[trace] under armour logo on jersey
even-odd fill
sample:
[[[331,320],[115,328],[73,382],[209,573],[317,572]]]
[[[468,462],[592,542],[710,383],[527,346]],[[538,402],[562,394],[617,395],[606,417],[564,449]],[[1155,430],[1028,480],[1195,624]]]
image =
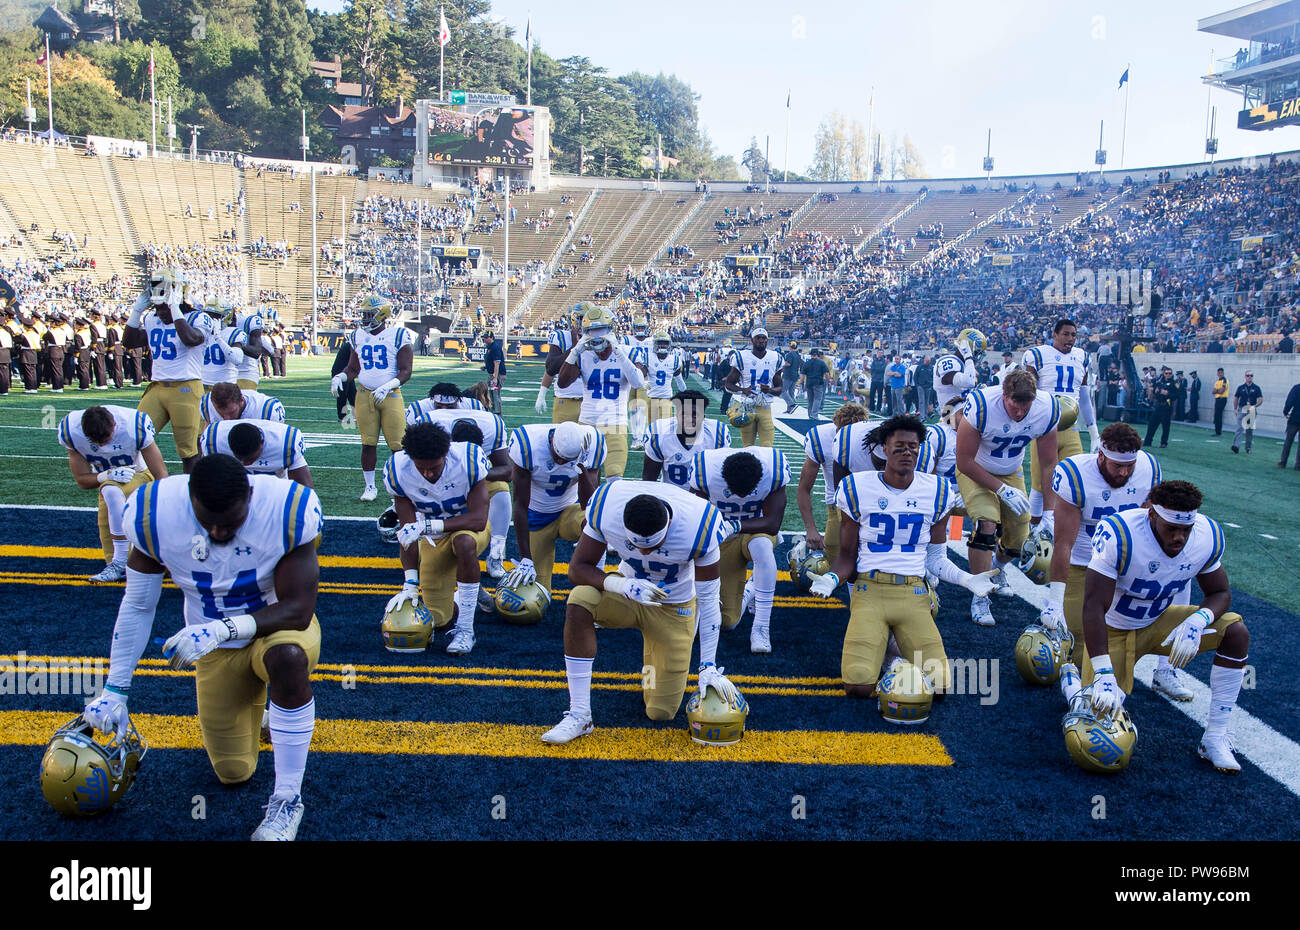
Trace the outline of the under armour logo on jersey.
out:
[[[913,500],[906,500],[906,506],[910,508],[914,508],[918,506],[917,501]]]
[[[207,536],[195,534],[191,539],[192,551],[191,549],[192,557],[197,561],[205,561],[208,556]]]
[[[253,547],[249,546],[245,547],[235,546],[233,550],[237,556],[247,556],[252,554]]]
[[[1192,563],[1183,563],[1179,565],[1179,571],[1184,572],[1192,570],[1193,566]]]

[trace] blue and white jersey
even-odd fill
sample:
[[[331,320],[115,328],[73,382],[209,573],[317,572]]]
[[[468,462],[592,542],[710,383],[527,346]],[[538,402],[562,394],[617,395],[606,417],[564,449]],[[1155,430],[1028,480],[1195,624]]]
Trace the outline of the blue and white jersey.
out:
[[[1060,406],[1055,396],[1040,389],[1025,418],[1016,421],[1007,412],[1001,387],[993,386],[968,392],[962,416],[980,435],[981,441],[974,460],[992,475],[1004,476],[1021,473],[1025,450],[1030,443],[1042,436],[1057,429],[1060,418]]]
[[[728,425],[721,421],[709,419],[702,420],[693,444],[688,447],[683,445],[677,431],[677,421],[675,417],[667,417],[652,422],[643,441],[645,454],[649,459],[662,463],[661,480],[678,488],[689,489],[692,461],[695,455],[705,450],[728,448],[732,444]]]
[[[392,496],[408,498],[419,514],[445,520],[468,513],[468,497],[474,485],[484,480],[491,466],[481,448],[468,442],[452,442],[445,459],[443,470],[437,481],[428,482],[416,467],[406,452],[400,451],[390,456],[383,470],[385,487]]]
[[[766,350],[762,358],[755,354],[752,348],[743,348],[733,354],[733,363],[740,371],[739,390],[754,390],[753,400],[757,406],[770,406],[774,396],[760,392],[760,387],[770,387],[783,366],[781,355],[770,349]]]
[[[878,466],[875,459],[884,460],[883,452],[879,446],[867,440],[874,427],[869,421],[863,420],[845,426],[836,433],[832,452],[834,461],[850,472],[877,470]]]
[[[262,340],[264,323],[262,316],[257,312],[236,314],[236,325],[242,332],[244,339],[243,345],[250,345],[256,348],[265,348],[267,344]],[[261,373],[261,360],[247,355],[238,366],[238,379],[253,381],[254,385],[259,382]]]
[[[571,331],[566,327],[561,327],[553,332],[549,341],[549,345],[557,347],[562,356],[567,356],[574,346],[574,340]],[[557,378],[554,385],[555,397],[562,399],[583,399],[585,392],[585,385],[582,378],[577,378],[573,383],[566,387],[559,387]]]
[[[775,448],[752,446],[748,447],[707,450],[696,454],[693,459],[690,482],[691,489],[699,491],[728,518],[739,521],[757,519],[763,516],[763,503],[771,493],[789,484],[790,473],[785,454]],[[746,495],[735,494],[729,489],[723,476],[723,466],[731,456],[747,452],[757,458],[762,468],[762,474],[755,488]]]
[[[1096,453],[1082,453],[1060,460],[1053,474],[1053,490],[1062,500],[1080,509],[1080,528],[1071,551],[1070,565],[1088,566],[1093,556],[1092,539],[1099,521],[1112,514],[1141,507],[1151,488],[1162,480],[1162,472],[1158,461],[1148,452],[1140,450],[1130,479],[1120,488],[1113,488],[1098,469]]]
[[[581,381],[584,387],[578,422],[599,427],[626,426],[630,392],[636,387],[644,387],[644,380],[637,371],[640,384],[636,384],[625,375],[615,352],[603,360],[596,352],[588,350],[580,354],[578,366],[580,372],[577,381]]]
[[[273,578],[281,557],[302,545],[312,544],[323,528],[323,516],[318,498],[312,490],[296,482],[267,475],[249,475],[252,491],[247,518],[228,543],[214,543],[195,516],[189,494],[189,475],[176,475],[145,484],[128,498],[123,522],[130,545],[164,566],[184,595],[184,617],[187,625],[197,625],[241,614],[250,614],[278,602]],[[251,640],[231,640],[220,648],[242,648]]]
[[[646,380],[648,398],[669,400],[674,394],[674,378],[685,365],[679,350],[674,348],[670,350],[666,358],[660,358],[654,351],[648,355]]]
[[[1097,525],[1092,540],[1093,555],[1088,568],[1116,581],[1114,597],[1106,615],[1107,625],[1115,629],[1138,630],[1151,625],[1167,607],[1177,603],[1188,603],[1191,584],[1197,576],[1213,572],[1220,567],[1224,549],[1224,533],[1216,521],[1198,513],[1184,549],[1174,556],[1166,555],[1150,526],[1148,509],[1140,508],[1119,512],[1103,518]]]
[[[832,465],[834,461],[835,442],[837,430],[833,421],[828,421],[816,425],[805,434],[803,446],[806,457],[821,467],[824,484],[825,501],[829,507],[833,502],[835,490]]]
[[[437,409],[431,398],[408,405],[406,412],[406,422],[413,425],[419,423],[435,423],[451,434],[456,423],[463,420],[468,420],[478,426],[483,437],[482,449],[488,456],[505,447],[508,440],[505,424],[501,417],[486,411],[477,410]]]
[[[229,351],[231,347],[243,347],[247,342],[247,334],[239,327],[227,326],[214,335],[209,337],[203,348],[203,357],[201,379],[205,387],[221,382],[236,383],[240,376],[238,364]]]
[[[688,491],[659,483],[630,480],[606,480],[589,501],[583,533],[603,544],[620,557],[619,572],[625,576],[659,584],[667,591],[666,604],[682,604],[690,602],[696,595],[694,581],[696,564],[712,565],[718,560],[718,548],[728,533],[727,522],[716,507]],[[635,548],[628,538],[623,519],[624,508],[630,499],[644,493],[664,501],[669,506],[670,522],[667,537],[657,549],[648,555]]]
[[[936,394],[940,409],[954,398],[962,395],[964,391],[953,383],[943,384],[943,378],[948,375],[956,375],[964,371],[973,378],[977,378],[977,372],[973,361],[967,361],[954,354],[945,354],[935,359],[933,374],[933,388]]]
[[[556,427],[552,424],[530,424],[515,429],[510,435],[508,455],[514,464],[531,474],[529,511],[544,514],[558,513],[578,502],[578,480],[584,469],[600,469],[607,456],[606,442],[603,435],[593,427],[582,426],[586,435],[583,454],[573,461],[557,465],[551,453],[551,439]]]
[[[94,443],[87,437],[82,426],[83,410],[74,410],[61,419],[57,432],[60,445],[81,455],[95,474],[116,468],[130,466],[143,471],[144,466],[140,453],[155,442],[155,429],[149,416],[143,412],[115,405],[103,405],[112,414],[115,424],[113,434],[107,443],[101,446]]]
[[[628,357],[633,363],[643,366],[648,366],[650,357],[653,353],[654,341],[653,336],[637,337],[629,333],[619,336],[618,342],[627,348]]]
[[[399,376],[398,354],[401,349],[413,346],[414,336],[410,331],[399,325],[393,324],[382,329],[376,334],[359,327],[349,334],[348,342],[359,361],[360,369],[356,377],[358,384],[371,391]]]
[[[284,407],[278,399],[254,390],[241,390],[244,402],[243,410],[236,419],[263,420],[284,423],[286,419]],[[208,392],[202,398],[200,404],[200,413],[203,420],[209,424],[219,421],[221,417]]]
[[[956,481],[956,430],[947,424],[941,422],[927,426],[925,440],[921,445],[916,470],[924,473],[935,474]]]
[[[1038,375],[1039,389],[1060,396],[1069,396],[1077,402],[1087,374],[1087,357],[1082,348],[1076,347],[1067,352],[1062,352],[1049,343],[1028,349],[1022,359],[1022,367],[1035,369]],[[1079,429],[1076,422],[1074,429]]]
[[[185,345],[180,339],[174,323],[163,323],[155,310],[149,310],[141,317],[141,325],[152,360],[151,377],[153,381],[180,381],[201,379],[205,343],[193,347]],[[200,311],[193,311],[185,319],[209,339],[216,331],[216,324],[209,315]]]
[[[257,460],[244,466],[247,471],[254,474],[270,474],[284,477],[286,472],[306,466],[304,439],[297,428],[275,421],[242,419],[238,420],[219,420],[211,424],[200,434],[199,449],[201,455],[218,454],[234,455],[229,446],[229,432],[243,422],[257,427],[264,434],[262,451]]]
[[[914,472],[911,486],[902,490],[893,488],[884,481],[882,471],[855,472],[841,481],[836,493],[835,503],[839,510],[860,526],[856,566],[859,574],[874,570],[901,575],[923,576],[932,526],[943,519],[954,506],[949,483],[938,476]]]

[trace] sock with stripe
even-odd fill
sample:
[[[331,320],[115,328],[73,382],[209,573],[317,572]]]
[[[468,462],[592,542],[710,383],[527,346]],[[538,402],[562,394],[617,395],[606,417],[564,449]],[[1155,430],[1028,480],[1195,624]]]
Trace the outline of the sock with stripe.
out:
[[[282,708],[272,701],[269,706],[269,726],[271,737],[275,775],[275,796],[292,797],[300,794],[308,755],[308,751],[315,725],[315,707],[314,698],[301,707],[293,709]]]
[[[566,674],[570,699],[570,712],[572,716],[589,718],[591,714],[590,697],[594,658],[576,658],[565,655]]]
[[[1244,675],[1244,668],[1232,668],[1216,665],[1212,666],[1210,676],[1210,706],[1207,720],[1206,735],[1216,735],[1226,732],[1229,718],[1240,691]]]

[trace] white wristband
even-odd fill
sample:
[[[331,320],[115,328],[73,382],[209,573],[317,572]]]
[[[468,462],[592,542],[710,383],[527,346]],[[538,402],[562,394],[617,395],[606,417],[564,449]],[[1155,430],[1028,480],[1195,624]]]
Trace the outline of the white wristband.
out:
[[[625,595],[627,587],[629,583],[629,579],[619,574],[613,573],[605,574],[604,581],[604,590],[613,593]]]
[[[1113,665],[1108,654],[1102,654],[1091,658],[1094,674],[1113,674]]]
[[[417,569],[410,569],[408,570],[404,570],[404,584],[411,585],[418,585],[419,582]]]
[[[566,363],[573,365],[577,365],[581,356],[581,352],[579,348],[575,346],[575,348],[571,350],[566,358]]]
[[[231,633],[231,640],[241,640],[254,638],[257,632],[257,622],[253,616],[245,614],[225,618],[225,622]]]

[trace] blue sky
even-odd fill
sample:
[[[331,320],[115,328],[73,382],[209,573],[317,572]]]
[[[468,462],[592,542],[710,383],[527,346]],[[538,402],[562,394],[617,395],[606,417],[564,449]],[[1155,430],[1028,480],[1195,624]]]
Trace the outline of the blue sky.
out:
[[[779,170],[785,165],[786,93],[793,89],[788,165],[802,173],[811,163],[816,125],[834,109],[868,126],[873,86],[875,126],[886,134],[907,134],[919,148],[930,176],[978,175],[990,127],[998,174],[1090,169],[1102,119],[1111,170],[1120,166],[1124,95],[1116,89],[1121,72],[1132,65],[1124,162],[1127,168],[1202,160],[1208,92],[1200,80],[1211,60],[1231,56],[1240,42],[1196,32],[1196,20],[1241,5],[1240,0],[1129,0],[1123,3],[918,0],[875,0],[871,2],[792,2],[710,0],[685,6],[690,13],[646,12],[647,5],[572,0],[544,4],[534,0],[493,0],[493,14],[513,26],[520,42],[531,9],[536,42],[555,58],[581,53],[616,74],[632,71],[676,73],[700,94],[700,117],[718,152],[738,157],[752,136],[770,136],[771,162]],[[1236,130],[1239,97],[1214,90],[1221,158],[1300,148],[1300,126],[1260,133]],[[341,0],[310,3],[321,9],[341,9]]]

